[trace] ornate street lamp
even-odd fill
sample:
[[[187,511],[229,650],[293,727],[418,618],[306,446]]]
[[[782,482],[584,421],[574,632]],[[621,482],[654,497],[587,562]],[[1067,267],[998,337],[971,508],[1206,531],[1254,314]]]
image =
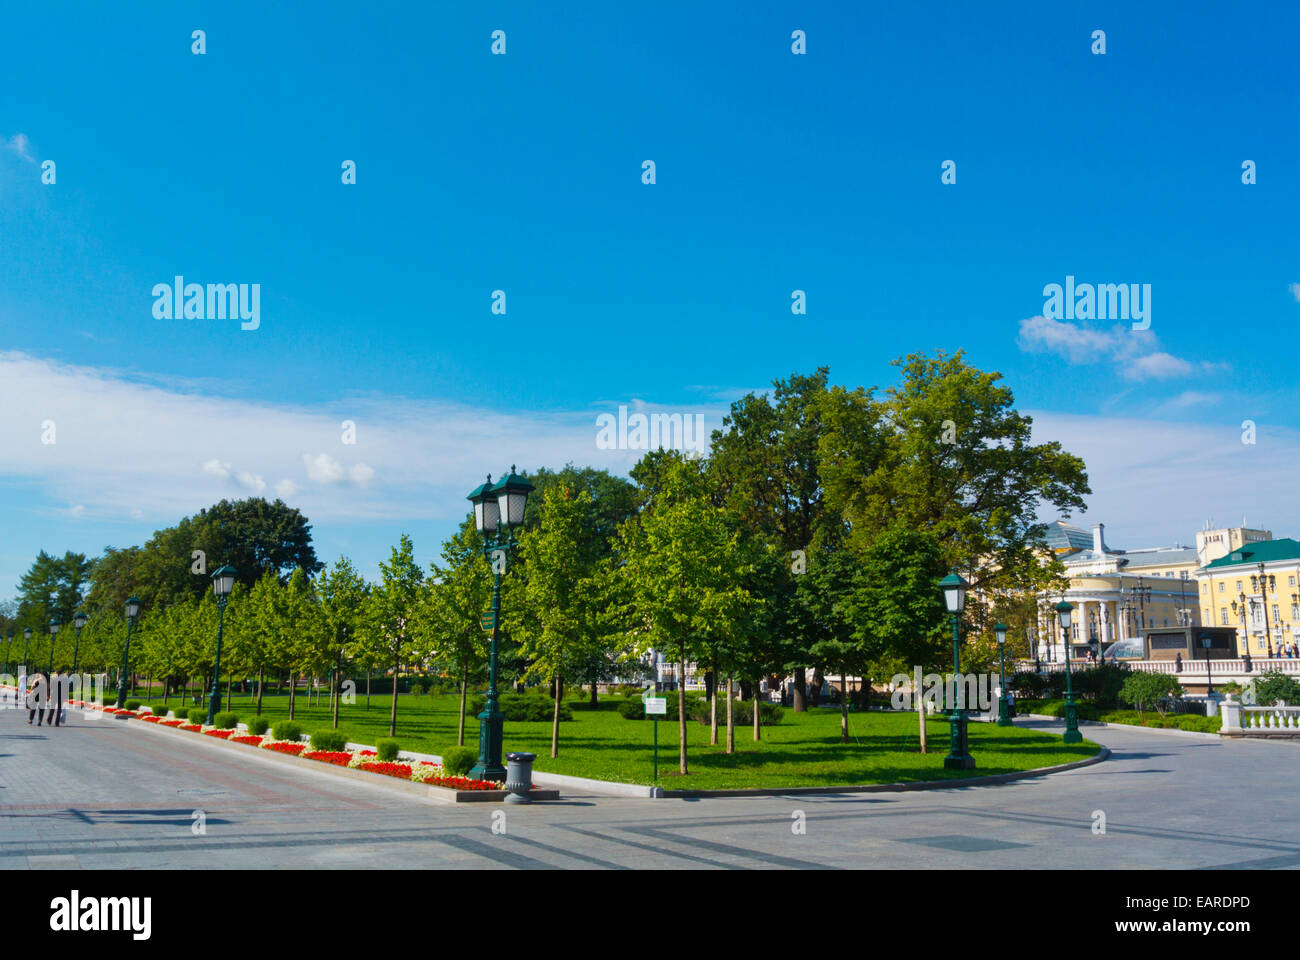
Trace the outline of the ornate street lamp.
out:
[[[84,611],[78,610],[74,615],[73,621],[76,632],[76,636],[74,644],[74,657],[72,667],[72,673],[75,675],[77,671],[79,648],[79,640],[81,632],[87,621],[87,617]]]
[[[220,705],[219,676],[222,641],[224,610],[236,580],[237,572],[233,566],[225,565],[213,572],[212,577],[213,588],[219,612],[219,621],[216,654],[214,664],[213,681],[206,724],[212,726],[215,722],[215,717]]]
[[[1064,600],[1055,605],[1066,646],[1066,655],[1065,662],[1067,681],[1065,712],[1066,727],[1063,737],[1064,744],[1081,742],[1082,738],[1077,726],[1077,712],[1072,693],[1072,676],[1070,666],[1069,645],[1069,632],[1071,624],[1073,606]]]
[[[1008,627],[999,621],[994,628],[999,650],[1000,672],[1000,689],[998,726],[1013,726],[1010,714],[1010,708],[1007,700],[1005,674],[1005,646]]]
[[[57,634],[60,628],[60,622],[56,619],[51,619],[49,623],[49,628],[51,639],[51,644],[50,663],[48,676],[53,677],[54,669],[55,647],[55,642]]]
[[[491,565],[493,573],[489,677],[489,683],[483,711],[477,716],[480,721],[479,754],[477,763],[470,769],[470,776],[477,779],[504,782],[506,774],[502,761],[503,717],[499,710],[497,683],[501,577],[506,568],[507,558],[517,544],[513,531],[522,525],[528,496],[535,488],[522,477],[517,475],[513,464],[509,475],[494,485],[489,473],[486,482],[473,490],[467,497],[473,505],[476,529],[484,536],[483,555]]]
[[[954,676],[954,696],[961,683],[960,668],[960,615],[964,608],[965,594],[969,584],[954,571],[938,583],[944,594],[947,609],[952,616]],[[954,702],[950,707],[949,717],[950,727],[950,753],[944,760],[944,769],[971,769],[975,767],[975,761],[968,751],[967,713]]]
[[[1258,562],[1258,589],[1261,595],[1262,610],[1265,627],[1268,657],[1273,659],[1274,653],[1271,641],[1271,631],[1269,620],[1268,591],[1270,587],[1276,592],[1276,578],[1272,575],[1265,575],[1265,562]],[[1253,574],[1251,579],[1253,586],[1257,578]]]
[[[115,705],[118,709],[123,708],[127,695],[130,638],[134,619],[138,615],[140,604],[139,598],[133,595],[125,603],[125,609],[127,620],[127,633],[120,672],[117,699]]]
[[[1213,697],[1214,693],[1212,684],[1212,680],[1210,660],[1211,637],[1207,634],[1201,634],[1200,638],[1201,644],[1205,650],[1207,673],[1207,697]]]
[[[27,664],[30,640],[32,635],[30,627],[23,630],[24,644],[23,658],[22,665],[25,672]]]
[[[12,674],[11,650],[14,639],[14,635],[12,631],[8,632],[5,660],[5,672]]]

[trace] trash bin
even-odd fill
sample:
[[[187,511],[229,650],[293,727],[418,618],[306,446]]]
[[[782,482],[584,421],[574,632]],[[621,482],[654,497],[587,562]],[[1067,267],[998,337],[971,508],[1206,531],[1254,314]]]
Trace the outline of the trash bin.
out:
[[[531,780],[532,765],[536,758],[536,754],[523,752],[514,752],[506,755],[507,764],[505,788],[509,793],[504,802],[516,804],[532,802],[529,795],[532,787]]]

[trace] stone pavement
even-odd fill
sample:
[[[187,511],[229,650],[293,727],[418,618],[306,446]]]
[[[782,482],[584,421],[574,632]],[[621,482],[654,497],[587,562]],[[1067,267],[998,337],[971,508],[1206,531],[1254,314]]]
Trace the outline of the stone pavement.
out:
[[[518,808],[494,804],[437,805],[386,789],[290,768],[222,744],[134,729],[138,721],[88,720],[70,709],[68,726],[51,730],[26,725],[26,711],[0,710],[0,869],[43,868],[610,868],[1036,868],[1294,867],[1300,865],[1300,824],[1293,807],[1300,768],[1300,744],[1222,741],[1152,731],[1090,728],[1085,734],[1113,749],[1111,760],[1075,771],[1000,785],[909,793],[677,800],[567,796],[559,802]],[[1106,814],[1106,834],[1093,834],[1094,810]],[[796,810],[804,812],[806,834],[792,832]],[[493,815],[505,812],[505,834],[492,832]],[[206,833],[194,834],[195,811],[201,811]]]

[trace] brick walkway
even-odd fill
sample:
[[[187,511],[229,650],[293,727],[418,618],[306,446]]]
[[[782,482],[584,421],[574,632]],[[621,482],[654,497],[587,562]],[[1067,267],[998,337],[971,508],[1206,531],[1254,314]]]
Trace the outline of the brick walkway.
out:
[[[998,786],[901,794],[833,795],[690,801],[567,797],[559,803],[517,808],[494,804],[434,805],[379,786],[358,785],[309,770],[305,774],[196,736],[186,741],[132,728],[137,721],[88,720],[69,710],[69,725],[55,730],[27,726],[25,711],[1,710],[0,715],[0,869],[173,867],[204,868],[577,868],[1060,867],[1300,867],[1300,827],[1289,813],[1300,771],[1300,744],[1224,742],[1133,730],[1089,730],[1088,735],[1113,747],[1113,759],[1078,771]],[[1108,832],[1100,837],[1091,831],[1094,810],[1105,811]],[[790,829],[796,809],[806,816],[806,834]],[[505,835],[492,833],[493,815],[505,812]],[[196,810],[205,817],[205,835],[192,832]]]

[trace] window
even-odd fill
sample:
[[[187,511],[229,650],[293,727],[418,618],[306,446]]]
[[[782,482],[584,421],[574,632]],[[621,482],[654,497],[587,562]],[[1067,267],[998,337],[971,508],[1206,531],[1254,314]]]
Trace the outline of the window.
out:
[[[1220,594],[1221,593],[1225,592],[1225,583],[1221,580],[1218,585]]]
[[[1207,592],[1209,587],[1208,583],[1203,582],[1200,586],[1200,592]]]
[[[1226,607],[1221,609],[1221,624],[1225,626],[1229,625],[1228,611]]]
[[[1300,620],[1300,604],[1293,603],[1291,609],[1291,620]]]
[[[1236,581],[1236,592],[1240,594],[1243,590],[1243,586],[1242,581]]]
[[[1273,619],[1274,623],[1280,623],[1280,619],[1279,606],[1273,603],[1272,608]]]
[[[1289,577],[1289,586],[1294,587],[1296,586],[1296,578],[1294,574]]]

